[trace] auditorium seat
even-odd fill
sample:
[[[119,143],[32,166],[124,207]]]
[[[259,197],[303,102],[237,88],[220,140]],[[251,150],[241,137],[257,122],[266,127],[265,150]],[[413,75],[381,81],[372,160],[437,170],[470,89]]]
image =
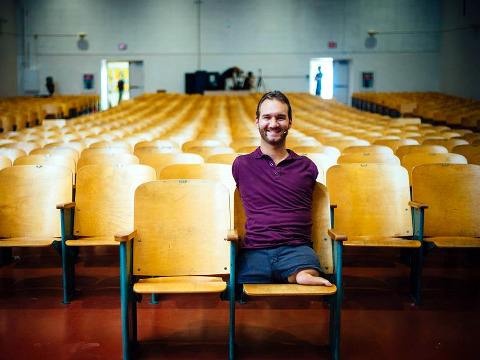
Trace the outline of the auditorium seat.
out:
[[[63,287],[64,303],[70,303],[75,289],[75,263],[78,253],[78,247],[89,246],[115,246],[119,245],[114,240],[114,234],[119,228],[132,229],[133,221],[134,192],[139,185],[157,179],[154,169],[148,166],[135,164],[119,165],[91,165],[82,167],[77,170],[75,202],[58,203],[57,207],[60,211],[62,221],[65,225],[62,229],[62,249]]]
[[[114,239],[120,243],[120,283],[123,359],[132,359],[139,340],[152,340],[138,338],[137,329],[142,327],[145,320],[137,317],[137,303],[144,294],[183,294],[190,299],[197,294],[221,294],[223,299],[229,302],[228,321],[217,324],[225,328],[225,341],[228,333],[229,353],[229,360],[234,359],[235,333],[235,260],[236,235],[231,236],[229,194],[227,188],[217,182],[206,180],[176,179],[178,180],[161,180],[140,185],[135,193],[135,203],[133,228],[120,229]],[[205,297],[201,301],[208,307]],[[203,305],[201,311],[209,311]],[[126,211],[120,206],[117,211]],[[151,312],[155,318],[159,315]]]
[[[404,156],[401,161],[401,165],[408,170],[410,185],[412,181],[412,172],[416,166],[424,164],[432,163],[447,164],[467,164],[467,160],[464,156],[459,154],[445,153],[420,153],[411,153]]]

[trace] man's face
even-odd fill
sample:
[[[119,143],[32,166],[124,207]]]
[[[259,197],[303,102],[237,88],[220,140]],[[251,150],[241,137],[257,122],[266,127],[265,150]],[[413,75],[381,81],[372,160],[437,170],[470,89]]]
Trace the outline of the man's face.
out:
[[[274,145],[285,143],[288,131],[290,129],[292,121],[288,117],[288,105],[277,100],[266,99],[262,104],[259,110],[260,116],[254,120],[258,128],[263,141],[269,144]]]

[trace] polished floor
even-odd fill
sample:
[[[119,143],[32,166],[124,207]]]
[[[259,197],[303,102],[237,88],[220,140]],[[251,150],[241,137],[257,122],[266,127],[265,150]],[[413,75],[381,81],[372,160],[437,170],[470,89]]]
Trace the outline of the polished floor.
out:
[[[454,250],[435,250],[426,257],[424,270],[423,305],[413,306],[407,294],[409,269],[399,261],[399,253],[395,250],[346,249],[344,260],[345,295],[342,314],[341,359],[479,359],[478,338],[480,331],[480,255],[478,251]],[[118,248],[99,247],[94,249],[81,249],[77,269],[77,298],[69,305],[62,304],[60,259],[53,248],[35,249],[14,249],[15,262],[0,268],[0,359],[122,359],[121,341]],[[329,359],[328,340],[328,311],[326,303],[314,298],[261,298],[236,307],[236,359]],[[228,303],[220,301],[217,295],[183,296],[172,296],[161,297],[159,305],[151,305],[147,296],[139,306],[138,336],[141,342],[136,359],[226,359],[228,354]]]

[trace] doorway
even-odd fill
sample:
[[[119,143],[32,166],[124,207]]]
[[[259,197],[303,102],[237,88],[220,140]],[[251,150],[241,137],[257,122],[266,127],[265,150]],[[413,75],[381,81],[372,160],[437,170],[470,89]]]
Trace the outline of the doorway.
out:
[[[349,82],[350,74],[349,72],[350,60],[336,60],[326,57],[328,58],[315,58],[310,60],[309,85],[309,90],[310,94],[315,95],[317,86],[316,76],[319,72],[319,66],[322,74],[321,81],[321,92],[320,96],[324,99],[330,99],[335,98],[339,103],[349,104]]]
[[[114,61],[102,60],[101,69],[101,107],[103,111],[111,107],[116,106],[121,102],[141,95],[144,91],[144,82],[143,61]],[[121,79],[123,81],[124,87],[121,98],[118,86]]]

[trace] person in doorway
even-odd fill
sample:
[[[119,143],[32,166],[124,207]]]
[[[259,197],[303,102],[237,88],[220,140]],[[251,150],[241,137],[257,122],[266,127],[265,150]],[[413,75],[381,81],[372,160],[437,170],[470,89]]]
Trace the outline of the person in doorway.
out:
[[[53,82],[53,77],[49,76],[47,77],[46,78],[46,85],[45,85],[49,94],[49,96],[52,96],[55,90],[54,81]]]
[[[124,83],[123,78],[121,75],[120,78],[117,84],[119,95],[118,105],[121,102],[123,94],[124,88]]]
[[[321,71],[321,67],[318,67],[318,72],[315,77],[316,84],[316,88],[315,95],[317,96],[321,96],[321,89],[322,85],[321,83],[323,75]]]
[[[255,83],[255,78],[252,72],[248,72],[248,73],[244,80],[243,89],[245,90],[249,90],[253,88]]]
[[[311,216],[312,198],[318,172],[316,165],[307,157],[298,155],[286,147],[286,139],[292,124],[292,111],[288,98],[278,90],[263,95],[257,106],[255,122],[260,134],[260,146],[253,152],[236,158],[232,167],[232,173],[243,202],[246,216],[245,228],[246,232],[242,247],[239,251],[237,259],[237,283],[296,283],[306,285],[317,285],[332,286],[330,282],[322,276],[319,260],[312,247],[311,236],[312,221]]]

